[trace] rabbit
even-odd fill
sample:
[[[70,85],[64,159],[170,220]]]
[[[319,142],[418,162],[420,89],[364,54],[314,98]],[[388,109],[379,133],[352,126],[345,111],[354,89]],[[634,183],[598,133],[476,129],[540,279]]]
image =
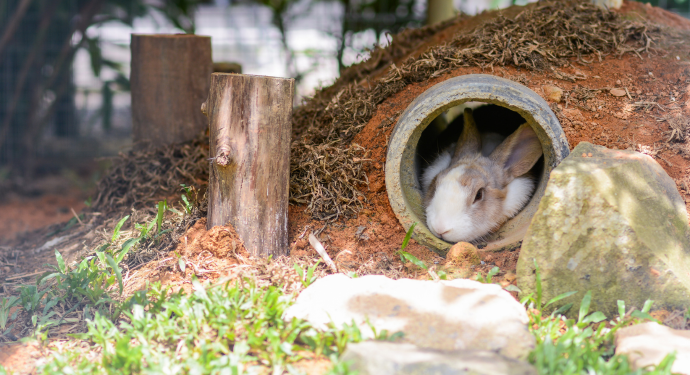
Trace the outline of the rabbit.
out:
[[[535,181],[528,173],[541,157],[543,153],[541,145],[534,130],[525,122],[517,130],[503,140],[493,134],[482,137],[478,131],[472,115],[472,110],[468,108],[464,113],[464,127],[452,154],[450,149],[441,153],[424,172],[421,183],[424,195],[424,203],[427,226],[434,235],[448,242],[476,242],[495,231],[509,219],[516,215],[530,199],[535,189]]]

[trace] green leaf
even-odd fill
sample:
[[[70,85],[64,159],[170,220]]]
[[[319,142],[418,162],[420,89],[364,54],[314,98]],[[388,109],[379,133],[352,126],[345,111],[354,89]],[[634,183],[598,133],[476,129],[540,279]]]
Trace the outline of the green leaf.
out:
[[[572,308],[573,304],[574,303],[569,303],[563,306],[562,306],[555,311],[554,311],[553,315],[555,316],[558,315],[562,315],[564,314]]]
[[[617,300],[618,312],[620,318],[622,319],[625,315],[625,302],[622,300]]]
[[[59,251],[56,248],[55,250],[55,254],[59,269],[61,273],[65,274],[66,272],[66,267],[65,262]]]
[[[415,228],[417,224],[417,222],[414,222],[411,226],[407,232],[405,237],[402,243],[401,247],[401,251],[405,249],[406,248]],[[424,267],[425,269],[427,268],[425,267]]]
[[[121,270],[117,263],[114,260],[111,255],[107,254],[105,254],[107,261],[107,262],[113,270],[114,271],[118,281],[119,287],[119,293],[122,294],[123,290],[123,282],[122,277]]]
[[[631,317],[639,319],[642,319],[656,321],[658,322],[658,320],[651,316],[649,313],[641,311],[636,310],[631,313]]]
[[[523,305],[524,305],[530,300],[531,300],[534,293],[530,293],[530,294],[520,299],[519,303]]]
[[[598,311],[589,315],[582,320],[583,323],[597,323],[607,319],[606,318],[606,317],[602,312]]]
[[[493,276],[494,276],[500,272],[500,271],[499,267],[495,266],[488,272],[486,279],[487,284],[488,283],[492,283],[492,280]]]
[[[588,314],[591,301],[591,291],[588,291],[583,298],[581,303],[579,312],[578,323],[583,322],[583,320],[586,316]]]
[[[111,242],[115,242],[119,237],[120,230],[123,225],[130,216],[128,215],[127,215],[118,222],[114,229],[113,235],[111,239]]]
[[[293,267],[299,276],[300,280],[304,280],[304,272],[301,266],[300,266],[296,263],[294,263]]]
[[[577,293],[577,291],[570,291],[572,292],[567,292],[559,295],[553,298],[547,302],[544,306],[545,307],[546,307],[556,302],[568,297]]]
[[[508,285],[508,286],[504,288],[507,291],[512,292],[516,292],[520,293],[522,292],[520,288],[515,285],[511,284]]]
[[[420,260],[411,254],[407,252],[401,250],[400,253],[402,257],[403,257],[417,266],[426,270],[428,267]]]
[[[138,243],[141,239],[142,238],[131,238],[126,241],[122,246],[120,253],[118,254],[116,259],[115,259],[118,264],[122,261],[127,254],[131,248],[133,246]]]
[[[97,257],[103,265],[106,265],[107,263],[107,261],[105,257],[105,253],[103,252],[96,252],[96,255]]]
[[[162,226],[163,218],[166,206],[167,206],[167,202],[165,201],[160,201],[162,202],[158,202],[158,212],[156,217],[157,227],[157,232],[161,232],[162,230]]]
[[[646,300],[643,307],[641,311],[645,313],[648,313],[651,309],[652,306],[654,302],[653,300]]]

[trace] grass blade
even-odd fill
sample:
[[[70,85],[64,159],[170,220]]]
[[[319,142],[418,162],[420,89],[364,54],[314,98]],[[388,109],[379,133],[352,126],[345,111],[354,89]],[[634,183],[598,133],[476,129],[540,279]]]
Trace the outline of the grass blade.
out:
[[[407,252],[403,251],[400,251],[401,256],[402,256],[406,259],[414,264],[419,267],[425,270],[429,268],[420,260],[411,254]]]
[[[622,300],[617,300],[618,312],[620,319],[622,319],[625,315],[625,302]]]
[[[118,222],[114,229],[113,235],[111,239],[111,242],[115,242],[119,237],[119,235],[121,228],[126,221],[126,220],[131,216],[127,215]]]
[[[577,293],[577,291],[570,291],[572,292],[567,292],[559,295],[553,298],[547,302],[544,306],[545,307],[546,307],[556,302],[568,297]]]
[[[123,283],[122,276],[120,268],[116,262],[114,260],[110,254],[105,254],[106,259],[108,264],[113,270],[116,276],[118,281],[120,294],[122,294],[123,290]]]
[[[66,267],[65,262],[63,258],[57,249],[55,250],[55,254],[59,269],[61,273],[65,274],[66,272]]]
[[[401,250],[404,250],[407,246],[410,239],[417,224],[417,222],[413,223],[407,232],[405,237],[403,241],[401,246]]]
[[[651,309],[652,305],[654,302],[653,300],[646,300],[643,307],[641,311],[645,313],[648,313]]]
[[[588,313],[591,301],[591,291],[588,291],[583,298],[580,307],[578,319],[578,323],[582,323],[584,319]]]
[[[141,238],[131,238],[126,241],[122,246],[122,248],[116,259],[115,259],[118,264],[122,261],[127,254],[131,248],[133,246],[141,240]]]

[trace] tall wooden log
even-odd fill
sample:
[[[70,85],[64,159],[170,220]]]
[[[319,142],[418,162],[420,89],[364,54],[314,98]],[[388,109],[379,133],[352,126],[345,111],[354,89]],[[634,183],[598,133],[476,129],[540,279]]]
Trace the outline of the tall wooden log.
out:
[[[287,254],[287,218],[289,183],[289,163],[294,79],[219,73],[213,73],[208,101],[201,108],[209,116],[211,161],[209,188],[209,203],[207,219],[208,228],[230,222],[243,241],[248,251],[254,255],[262,256]]]
[[[213,66],[211,54],[211,37],[181,34],[175,35],[143,35],[131,34],[131,95],[132,105],[133,139],[136,148],[151,146],[155,147],[188,141],[199,135],[207,126],[207,120],[199,111],[199,106],[207,99]]]

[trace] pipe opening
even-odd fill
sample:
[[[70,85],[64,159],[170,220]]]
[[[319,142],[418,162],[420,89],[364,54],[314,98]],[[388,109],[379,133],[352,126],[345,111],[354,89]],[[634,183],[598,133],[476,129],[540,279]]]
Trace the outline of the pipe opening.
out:
[[[531,177],[533,184],[528,193],[522,193],[524,203],[514,204],[513,216],[501,221],[481,236],[468,240],[487,250],[501,250],[519,245],[543,194],[550,171],[569,153],[569,146],[557,119],[546,102],[529,88],[514,82],[490,75],[467,75],[449,79],[430,88],[415,99],[400,117],[389,140],[385,172],[388,197],[395,215],[406,230],[417,222],[413,235],[418,242],[443,255],[457,238],[469,238],[457,234],[456,225],[452,225],[453,232],[443,232],[446,228],[427,224],[427,206],[434,205],[433,200],[425,199],[425,194],[434,198],[441,210],[447,210],[450,202],[460,195],[467,203],[467,208],[485,196],[496,198],[500,192],[488,189],[499,184],[464,184],[469,190],[462,194],[446,191],[444,199],[436,198],[439,193],[432,190],[439,187],[430,182],[433,176],[449,175],[454,168],[447,168],[459,160],[452,143],[458,142],[465,126],[464,107],[474,108],[471,114],[478,132],[485,134],[494,133],[494,138],[489,137],[485,144],[495,144],[480,152],[490,154],[493,147],[505,154],[505,145],[497,146],[512,134],[528,135],[531,153],[529,166],[522,168],[519,173],[511,172],[511,178]],[[445,153],[446,162],[437,162],[448,146],[454,151]],[[481,140],[467,146],[477,151]],[[434,171],[428,179],[426,171]],[[467,222],[467,219],[459,219],[455,222]],[[458,172],[457,180],[465,175]],[[496,170],[491,168],[493,175],[497,175]],[[513,188],[501,190],[508,192]]]

